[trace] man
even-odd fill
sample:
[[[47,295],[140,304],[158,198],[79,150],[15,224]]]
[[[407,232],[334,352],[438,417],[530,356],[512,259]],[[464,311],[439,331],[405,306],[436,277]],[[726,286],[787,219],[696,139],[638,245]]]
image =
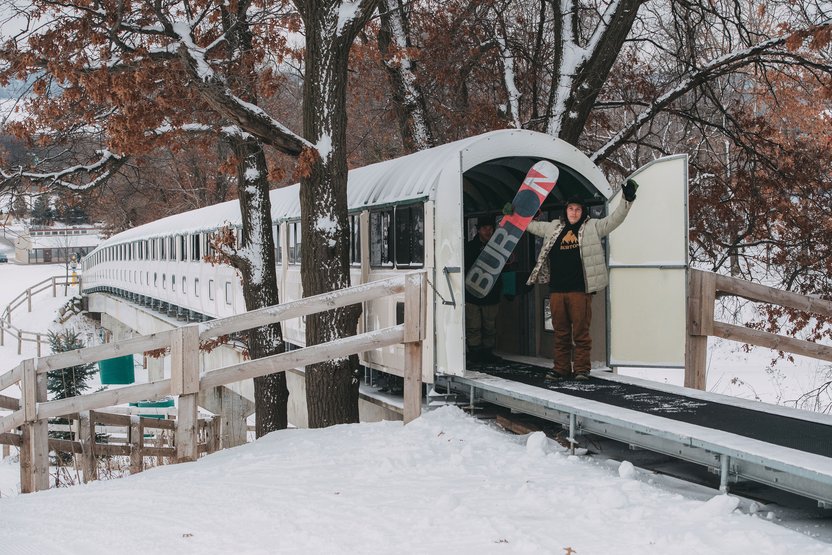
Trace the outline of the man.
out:
[[[557,380],[573,377],[577,380],[588,380],[591,367],[591,339],[590,332],[592,295],[606,287],[609,281],[607,264],[601,241],[624,221],[635,199],[638,185],[634,180],[628,180],[622,189],[624,199],[611,215],[598,220],[590,218],[586,208],[579,197],[571,197],[566,203],[564,214],[559,221],[547,222],[531,222],[527,229],[531,233],[545,239],[535,267],[529,277],[528,284],[545,283],[549,284],[551,317],[554,330],[554,362],[552,371],[546,374],[548,379]]]
[[[468,354],[466,359],[470,362],[479,362],[483,363],[498,362],[502,360],[493,353],[496,341],[496,323],[502,287],[499,277],[490,292],[482,299],[466,293],[465,313],[466,317],[466,341]],[[491,238],[495,229],[494,217],[480,216],[477,221],[477,234],[465,245],[465,274],[469,271],[485,246]]]

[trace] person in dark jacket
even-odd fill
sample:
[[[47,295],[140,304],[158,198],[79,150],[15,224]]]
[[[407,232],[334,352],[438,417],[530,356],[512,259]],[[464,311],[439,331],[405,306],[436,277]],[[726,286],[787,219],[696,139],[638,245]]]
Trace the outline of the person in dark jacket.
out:
[[[498,362],[502,360],[493,353],[496,341],[496,323],[502,287],[501,280],[499,277],[490,292],[483,299],[467,293],[465,305],[467,358],[468,362]],[[486,216],[480,216],[477,221],[477,234],[465,245],[465,269],[466,275],[477,259],[480,253],[491,238],[495,229],[494,217]]]
[[[591,219],[580,198],[574,197],[567,200],[562,220],[549,222],[531,222],[527,229],[530,233],[545,238],[535,267],[528,280],[528,286],[537,283],[548,283],[550,295],[550,308],[554,334],[553,370],[547,374],[548,379],[558,380],[574,376],[578,380],[587,380],[591,367],[590,356],[592,343],[590,333],[592,295],[608,286],[609,277],[601,239],[607,236],[624,221],[636,197],[637,183],[629,179],[622,189],[624,197],[612,214],[602,219]]]

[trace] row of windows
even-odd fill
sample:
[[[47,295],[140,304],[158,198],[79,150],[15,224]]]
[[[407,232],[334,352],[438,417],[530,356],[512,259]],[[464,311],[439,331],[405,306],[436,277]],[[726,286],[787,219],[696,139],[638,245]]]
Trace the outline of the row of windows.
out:
[[[153,272],[152,274],[148,271],[124,270],[112,270],[104,270],[104,278],[124,281],[124,282],[156,287],[157,289],[168,290],[168,277],[166,273]],[[169,290],[174,293],[180,290],[182,294],[189,295],[189,290],[187,284],[187,276],[181,276],[180,285],[180,289],[177,289],[177,276],[171,273]],[[232,304],[232,281],[225,281],[225,301],[228,305]],[[215,293],[216,289],[213,279],[209,279],[207,288],[208,298],[211,301],[215,300]],[[198,298],[201,296],[200,282],[199,278],[193,278],[193,295]]]
[[[370,212],[370,264],[374,267],[418,267],[424,265],[424,208],[422,203],[408,206],[399,206]],[[90,268],[102,262],[127,260],[174,261],[200,261],[204,255],[214,255],[214,250],[211,245],[212,233],[201,233],[135,241],[101,249],[87,261]],[[297,221],[287,223],[286,228],[287,235],[286,260],[288,264],[300,264],[302,238],[301,223]],[[350,237],[350,260],[352,264],[361,265],[361,240],[359,215],[349,215]],[[282,264],[284,256],[279,225],[274,225],[275,263]],[[243,241],[238,228],[236,235],[238,249]]]

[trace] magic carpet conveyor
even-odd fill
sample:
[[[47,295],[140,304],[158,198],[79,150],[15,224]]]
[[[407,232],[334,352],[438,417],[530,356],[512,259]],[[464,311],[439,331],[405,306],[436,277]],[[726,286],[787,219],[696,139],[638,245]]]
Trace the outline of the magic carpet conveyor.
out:
[[[522,364],[499,368],[484,367],[482,372],[468,371],[465,377],[444,376],[437,382],[454,392],[469,396],[473,401],[483,401],[568,426],[570,441],[580,433],[590,433],[705,466],[719,473],[721,491],[727,491],[729,482],[745,479],[814,499],[824,508],[832,508],[832,416],[752,401],[593,370],[590,381],[547,382],[542,379],[543,369]]]

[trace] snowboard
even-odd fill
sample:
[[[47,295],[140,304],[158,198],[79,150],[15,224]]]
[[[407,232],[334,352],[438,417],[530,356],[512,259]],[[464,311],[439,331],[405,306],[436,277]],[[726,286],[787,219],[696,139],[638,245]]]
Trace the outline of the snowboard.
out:
[[[559,169],[553,164],[545,160],[536,163],[527,174],[512,202],[514,213],[502,218],[494,233],[466,275],[465,284],[468,292],[478,298],[483,298],[491,291],[502,270],[528,225],[540,208],[542,203],[555,186],[559,175]]]

